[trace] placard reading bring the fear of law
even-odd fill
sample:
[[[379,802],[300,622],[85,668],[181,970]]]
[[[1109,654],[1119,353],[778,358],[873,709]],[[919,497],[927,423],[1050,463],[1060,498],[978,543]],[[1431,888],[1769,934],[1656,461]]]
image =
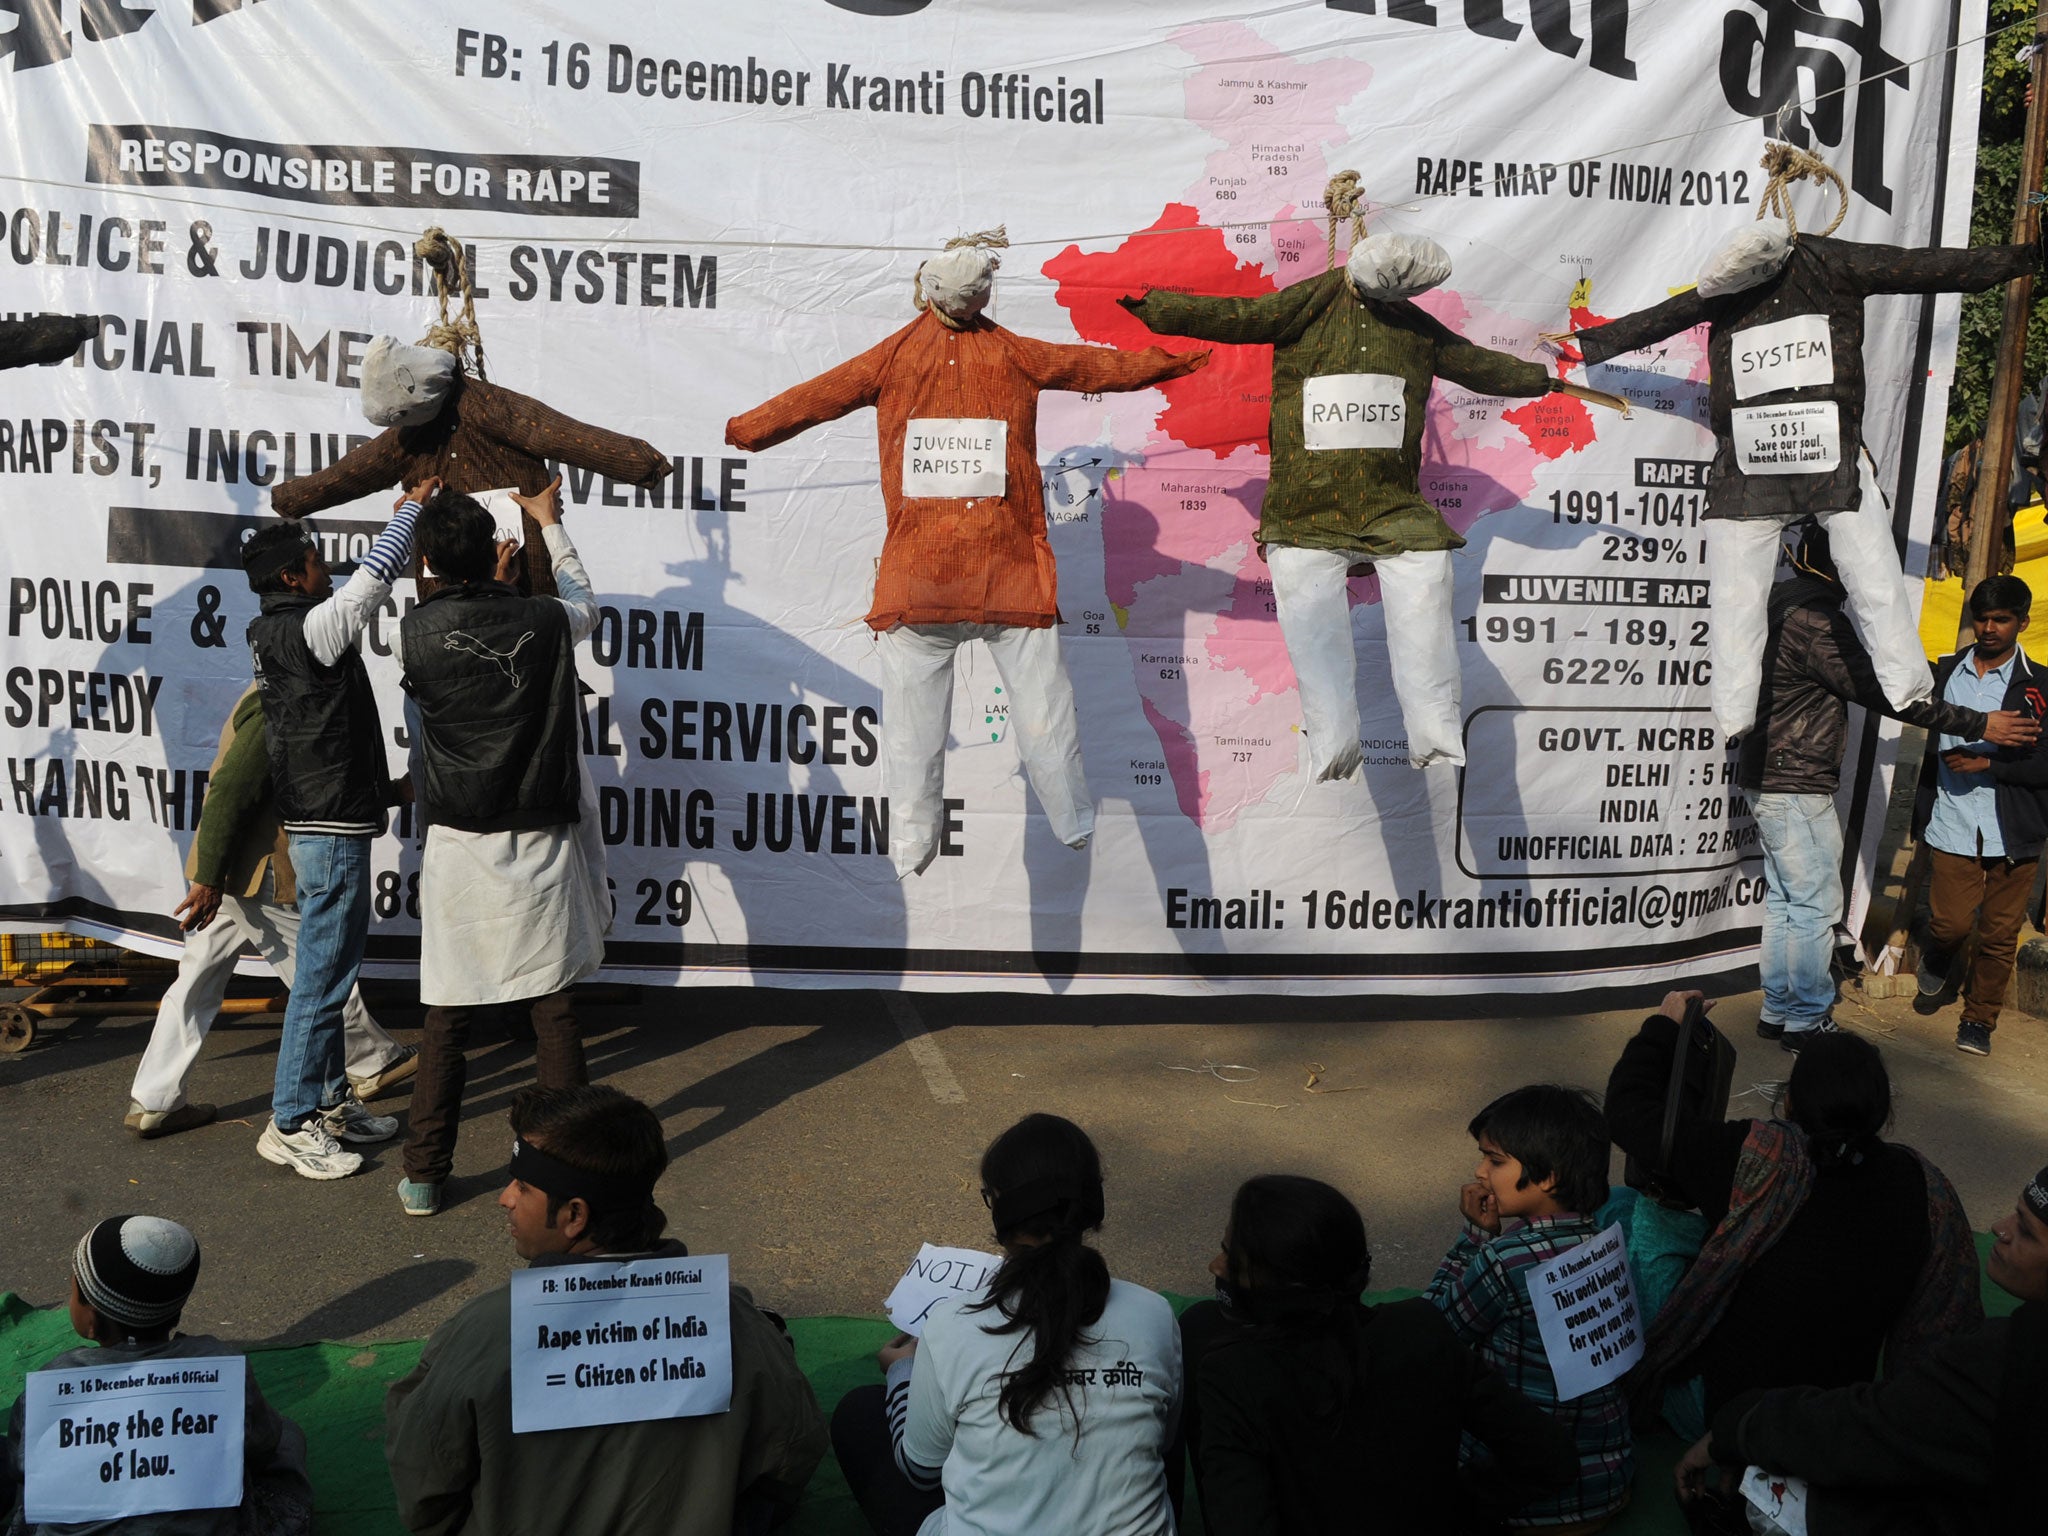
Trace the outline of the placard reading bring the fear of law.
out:
[[[1325,181],[1360,169],[1371,229],[1439,240],[1454,272],[1417,303],[1474,343],[1545,361],[1538,334],[1631,312],[1690,282],[1716,239],[1757,212],[1766,127],[1803,90],[1783,129],[1840,169],[1852,192],[1843,237],[1918,245],[1966,241],[1981,43],[1984,0],[1830,1],[1826,15],[1753,0],[1559,7],[1423,5],[942,0],[458,5],[163,0],[81,26],[66,5],[20,7],[0,41],[0,312],[94,312],[103,327],[68,363],[1,375],[0,922],[176,948],[170,919],[222,718],[247,681],[251,598],[235,555],[277,488],[361,446],[360,367],[372,336],[421,337],[432,311],[411,240],[438,223],[469,247],[491,380],[667,453],[674,474],[644,489],[569,470],[565,518],[599,590],[604,616],[582,653],[583,735],[616,896],[607,974],[659,982],[1272,990],[1561,989],[1690,975],[1752,956],[1762,891],[1753,824],[1705,705],[1713,598],[1703,565],[1707,363],[1703,335],[1680,336],[1583,376],[1637,406],[1633,422],[1570,399],[1493,400],[1441,382],[1428,400],[1421,491],[1459,533],[1454,613],[1469,768],[1409,769],[1374,578],[1351,583],[1367,764],[1355,781],[1313,783],[1256,521],[1269,479],[1270,351],[1221,345],[1206,369],[1130,395],[1045,394],[1035,435],[1096,837],[1079,853],[1054,838],[1023,779],[1003,682],[978,644],[959,658],[941,855],[907,883],[891,869],[879,656],[865,624],[884,528],[874,414],[865,409],[760,453],[725,447],[726,419],[878,345],[911,320],[912,273],[952,235],[1007,225],[994,318],[1045,341],[1135,348],[1160,343],[1115,301],[1155,285],[1256,299],[1326,270]],[[1912,569],[1923,566],[1954,339],[1954,298],[1872,301],[1867,431]],[[371,970],[405,973],[418,957],[417,831],[404,815],[375,845]],[[1007,452],[979,420],[930,419],[897,471],[937,496],[993,495]],[[1406,404],[1372,375],[1336,374],[1312,390],[1314,459],[1399,442]],[[1741,443],[1753,473],[1813,469],[1839,448],[1833,426],[1748,398]],[[1857,738],[1840,800],[1866,862],[1880,824],[1890,750],[1875,732]],[[394,645],[408,579],[364,638],[394,769],[406,759]],[[314,519],[344,573],[391,510],[388,488]],[[1833,358],[1825,337],[1754,339],[1751,371],[1794,380]],[[1801,226],[1833,216],[1807,186]]]
[[[242,1502],[247,1385],[244,1359],[230,1356],[160,1359],[31,1372],[25,1380],[24,1511],[29,1523],[103,1521],[176,1511],[233,1507]]]

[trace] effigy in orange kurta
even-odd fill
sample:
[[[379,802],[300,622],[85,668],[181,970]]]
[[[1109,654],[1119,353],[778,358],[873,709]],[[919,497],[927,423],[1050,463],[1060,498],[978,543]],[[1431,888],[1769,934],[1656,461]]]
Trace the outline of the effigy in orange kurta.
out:
[[[1058,579],[1046,525],[1036,437],[1037,396],[1044,390],[1131,391],[1191,372],[1207,362],[1207,351],[1176,355],[1155,347],[1139,353],[1038,341],[999,327],[982,316],[997,260],[981,245],[965,244],[919,269],[919,318],[871,349],[729,421],[725,441],[745,451],[760,451],[862,407],[875,408],[887,529],[867,622],[876,633],[884,671],[884,785],[892,810],[891,853],[901,876],[922,871],[938,848],[954,649],[973,638],[988,643],[1011,701],[1010,722],[1024,765],[1056,834],[1071,847],[1084,847],[1093,831],[1093,809],[1081,764],[1070,684],[1058,653]]]

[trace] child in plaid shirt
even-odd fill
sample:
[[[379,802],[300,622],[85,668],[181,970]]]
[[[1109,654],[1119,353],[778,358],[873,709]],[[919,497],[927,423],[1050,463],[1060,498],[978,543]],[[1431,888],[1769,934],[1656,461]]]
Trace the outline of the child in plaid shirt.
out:
[[[1597,1234],[1595,1214],[1608,1200],[1609,1142],[1601,1110],[1584,1090],[1537,1084],[1513,1091],[1487,1105],[1468,1126],[1481,1154],[1474,1179],[1460,1191],[1465,1230],[1444,1257],[1426,1293],[1465,1342],[1514,1386],[1571,1431],[1578,1447],[1581,1473],[1576,1484],[1561,1494],[1521,1508],[1508,1523],[1515,1528],[1538,1528],[1548,1536],[1573,1536],[1605,1526],[1627,1503],[1633,1478],[1633,1449],[1626,1397],[1619,1381],[1561,1403],[1528,1292],[1533,1269]],[[1484,1478],[1483,1450],[1468,1438],[1463,1450],[1469,1474]]]

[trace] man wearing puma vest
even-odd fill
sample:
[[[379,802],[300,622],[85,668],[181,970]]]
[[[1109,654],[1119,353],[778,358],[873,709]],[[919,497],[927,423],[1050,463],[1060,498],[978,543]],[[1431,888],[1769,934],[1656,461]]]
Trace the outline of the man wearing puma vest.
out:
[[[408,562],[419,501],[440,483],[430,480],[402,495],[391,519],[338,592],[318,542],[302,524],[279,522],[252,534],[241,550],[245,574],[262,607],[246,631],[266,723],[273,795],[296,879],[300,924],[297,969],[282,1029],[271,1119],[258,1141],[259,1155],[313,1180],[341,1179],[361,1167],[362,1158],[339,1143],[380,1141],[396,1133],[396,1120],[368,1115],[348,1092],[342,1019],[366,946],[370,909],[372,840],[384,830],[386,806],[395,799],[377,706],[356,642]]]
[[[429,572],[445,585],[402,618],[400,644],[425,844],[421,864],[421,1001],[428,1005],[399,1193],[406,1215],[432,1216],[452,1167],[466,1068],[464,1049],[475,1017],[512,1003],[530,1009],[536,1042],[536,1078],[543,1089],[571,1087],[588,1080],[569,988],[602,965],[610,904],[600,823],[580,752],[580,711],[575,649],[597,623],[598,609],[587,575],[560,521],[559,479],[537,495],[514,497],[542,527],[559,597],[525,597],[500,577],[501,556],[491,512],[468,496],[445,491],[424,505],[418,541]]]

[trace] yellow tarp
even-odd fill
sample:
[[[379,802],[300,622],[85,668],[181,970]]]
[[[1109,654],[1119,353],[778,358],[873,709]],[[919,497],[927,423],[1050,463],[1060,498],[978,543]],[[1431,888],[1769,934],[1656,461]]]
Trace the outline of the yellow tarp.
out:
[[[1920,629],[1923,647],[1930,659],[1936,660],[1954,652],[1965,593],[1960,577],[1924,582]],[[2013,518],[2016,555],[2015,572],[2035,594],[2048,594],[2048,508],[2038,502],[2016,512]]]

